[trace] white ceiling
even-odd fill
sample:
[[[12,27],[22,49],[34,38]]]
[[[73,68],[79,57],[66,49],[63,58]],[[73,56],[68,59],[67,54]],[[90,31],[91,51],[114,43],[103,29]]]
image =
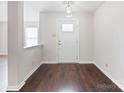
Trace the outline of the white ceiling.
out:
[[[66,5],[64,1],[25,1],[24,4],[25,7],[31,7],[37,10],[38,11],[58,11],[56,12],[61,11],[65,11],[65,8],[67,4]],[[72,11],[82,11],[89,12],[93,12],[104,2],[102,1],[71,1],[72,5],[71,3]]]

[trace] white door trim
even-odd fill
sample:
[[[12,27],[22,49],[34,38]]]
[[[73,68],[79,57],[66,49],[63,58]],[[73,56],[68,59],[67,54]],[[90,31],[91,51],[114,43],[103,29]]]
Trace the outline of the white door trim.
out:
[[[79,61],[79,21],[75,18],[60,18],[56,19],[56,60],[59,64],[59,48],[58,44],[59,36],[59,30],[58,32],[60,22],[64,20],[68,20],[75,21],[76,25],[77,37],[77,48],[76,46],[77,52],[77,64]]]

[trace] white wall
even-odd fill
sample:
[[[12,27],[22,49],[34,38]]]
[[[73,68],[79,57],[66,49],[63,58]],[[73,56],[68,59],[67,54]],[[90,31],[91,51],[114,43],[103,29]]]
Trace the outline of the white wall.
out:
[[[39,14],[40,12],[38,8],[37,10],[37,6],[33,7],[35,6],[30,6],[30,2],[26,1],[24,1],[24,21],[27,22],[31,21],[34,22],[38,22],[39,20]]]
[[[7,43],[7,22],[5,22],[1,21],[0,24],[0,55],[7,55],[8,54]]]
[[[44,44],[43,51],[43,60],[48,61],[55,61],[56,59],[56,35],[55,37],[56,33],[56,20],[57,18],[61,18],[65,16],[64,13],[56,12],[41,12],[40,15],[41,19],[40,20],[41,23],[40,23],[42,34],[42,40]],[[79,21],[79,27],[80,43],[80,60],[83,61],[88,61],[93,60],[93,18],[92,14],[88,13],[74,13],[73,17],[77,18]]]
[[[3,1],[0,1],[0,55],[7,55],[7,51],[8,53],[7,48],[7,2]]]
[[[95,18],[94,23],[95,21],[95,31],[94,35],[95,39],[95,52],[94,50],[95,56],[95,62],[105,71],[116,81],[123,85],[123,89],[124,87],[124,72],[123,74],[124,68],[124,2],[105,2],[95,13]]]
[[[30,48],[26,49],[24,49],[24,42],[23,40],[24,36],[23,31],[24,27],[23,18],[24,20],[23,11],[23,2],[19,2],[13,1],[14,2],[10,1],[8,5],[8,36],[8,44],[9,48],[8,55],[8,79],[8,90],[18,90],[24,83],[24,81],[28,74],[30,74],[31,71],[40,64],[42,57],[42,50],[41,52],[42,47],[40,46]]]
[[[7,21],[7,1],[0,1],[0,21]]]

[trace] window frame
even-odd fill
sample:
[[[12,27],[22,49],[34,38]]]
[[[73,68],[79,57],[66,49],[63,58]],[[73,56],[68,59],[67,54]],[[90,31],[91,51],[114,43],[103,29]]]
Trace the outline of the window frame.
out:
[[[41,45],[39,43],[39,27],[37,26],[25,26],[24,29],[24,42],[23,40],[24,44],[24,48],[29,48]],[[33,44],[29,46],[27,45],[26,44],[26,29],[28,28],[37,28],[37,44]]]
[[[65,32],[73,32],[74,30],[74,26],[71,22],[71,24],[69,23],[66,23],[62,24],[62,31]],[[73,28],[69,28],[72,30],[65,30],[65,28],[69,29],[65,26],[69,25]]]

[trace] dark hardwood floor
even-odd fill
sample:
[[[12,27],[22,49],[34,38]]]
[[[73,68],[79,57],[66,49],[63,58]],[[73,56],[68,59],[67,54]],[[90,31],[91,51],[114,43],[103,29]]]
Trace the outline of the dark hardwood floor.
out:
[[[65,92],[63,91],[68,92],[120,92],[121,90],[107,77],[93,64],[43,64],[27,81],[26,83],[20,91],[21,92]]]

